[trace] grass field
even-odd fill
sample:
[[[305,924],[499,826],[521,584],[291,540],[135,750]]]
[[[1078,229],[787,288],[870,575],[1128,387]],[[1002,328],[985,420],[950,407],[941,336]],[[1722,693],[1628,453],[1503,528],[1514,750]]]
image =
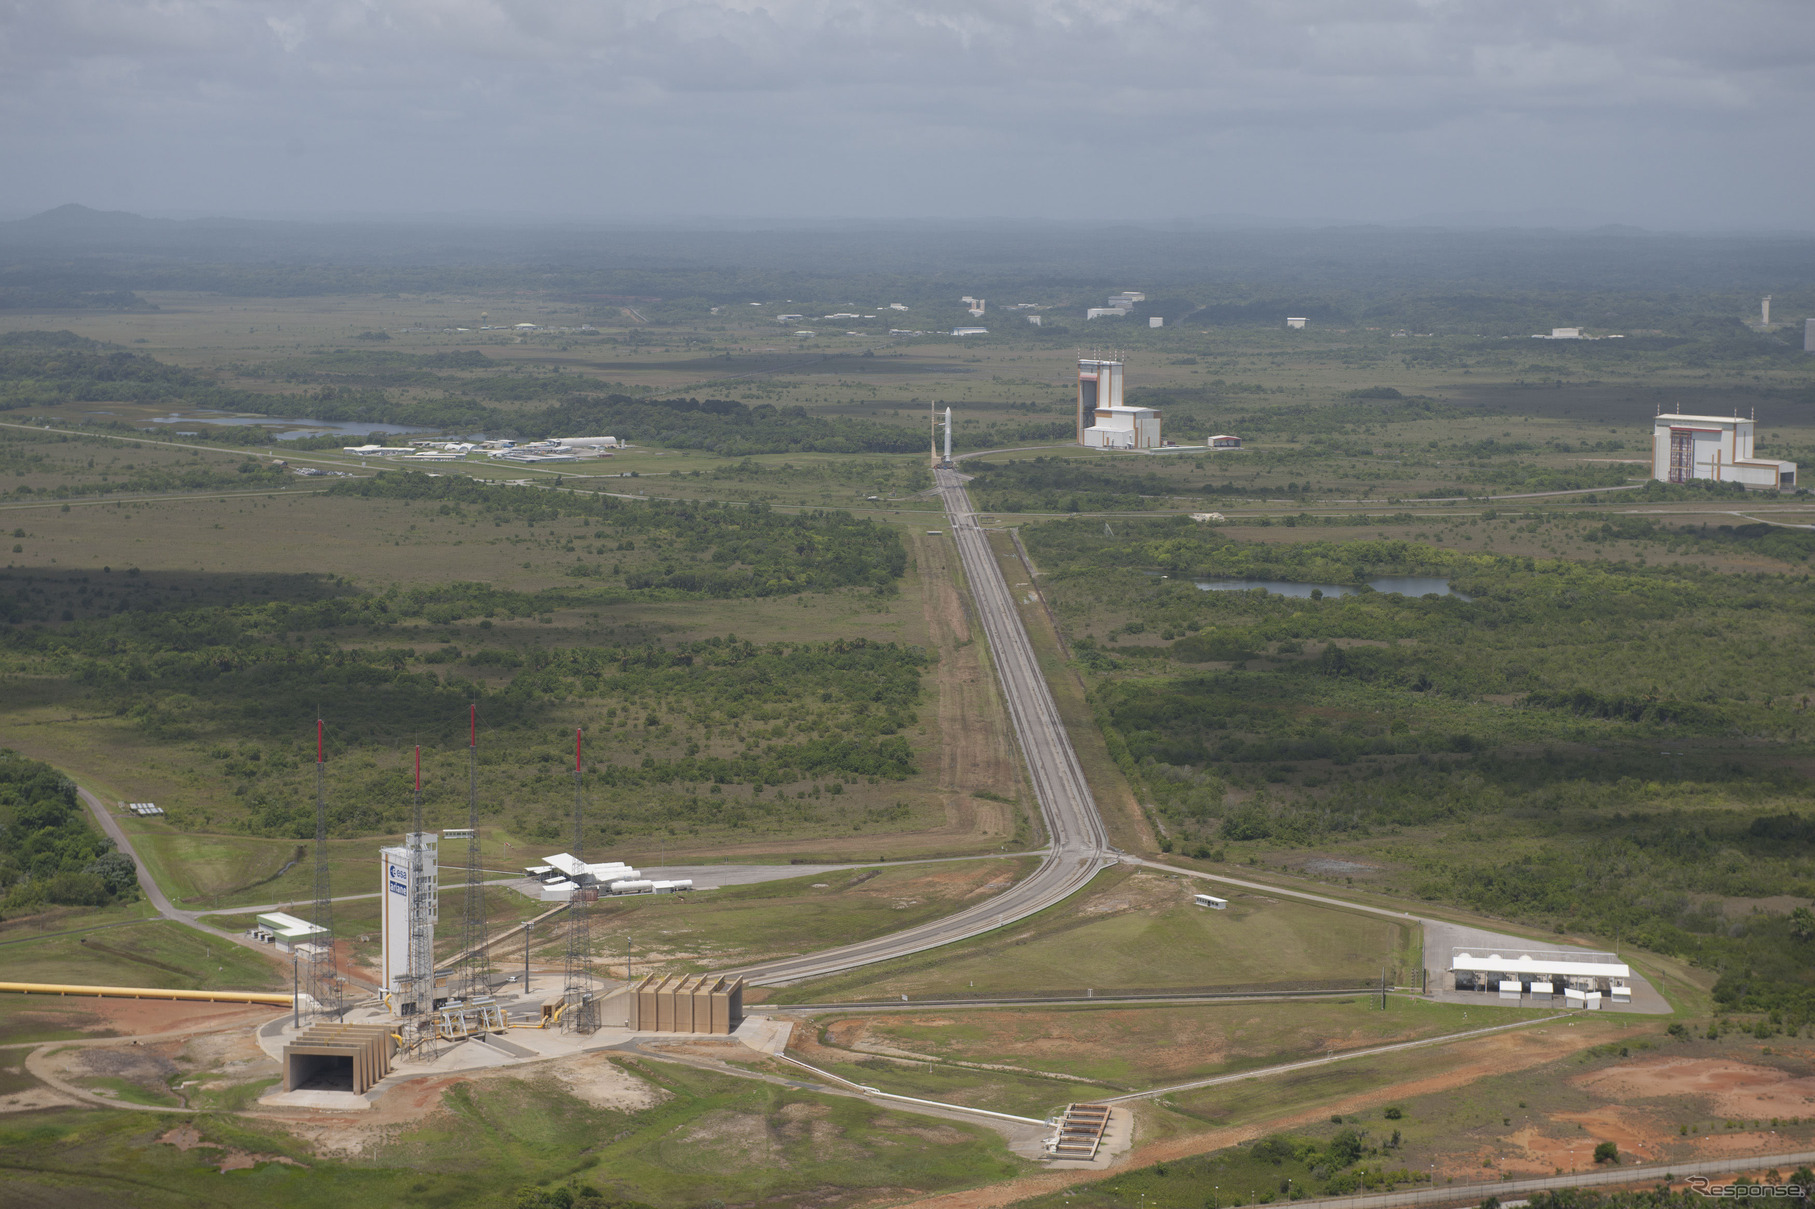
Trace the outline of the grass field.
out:
[[[1227,911],[1209,911],[1192,905],[1194,888],[1176,876],[1117,868],[1102,873],[1088,888],[1064,903],[1003,930],[938,950],[780,992],[779,1002],[796,1002],[939,994],[1084,992],[1089,987],[1105,993],[1146,988],[1281,986],[1294,982],[1348,979],[1363,985],[1391,964],[1404,926],[1365,916],[1247,893],[1232,897]]]
[[[823,1045],[855,1051],[915,1055],[945,1063],[1000,1064],[1091,1080],[1103,1088],[1126,1092],[1396,1042],[1431,1037],[1549,1014],[1539,1010],[1473,1011],[1463,1006],[1390,995],[1384,1012],[1373,997],[1323,1001],[1037,1009],[1005,1008],[820,1018],[814,1022]]]
[[[809,1196],[816,1205],[836,1207],[868,1200],[876,1187],[911,1188],[933,1192],[999,1179],[1025,1169],[985,1130],[875,1108],[856,1100],[808,1094],[658,1063],[635,1063],[631,1068],[663,1089],[665,1102],[637,1112],[614,1111],[577,1099],[553,1079],[493,1080],[454,1087],[427,1118],[392,1131],[377,1152],[355,1160],[317,1156],[289,1135],[255,1119],[222,1115],[164,1119],[153,1114],[62,1111],[0,1119],[0,1152],[14,1196],[81,1208],[118,1203],[123,1193],[147,1208],[257,1204],[277,1209],[321,1209],[355,1203],[407,1206],[504,1205],[525,1185],[587,1185],[609,1195],[662,1207],[730,1202],[779,1209]],[[154,1140],[178,1120],[193,1123],[214,1148],[177,1149]],[[222,1150],[267,1156],[250,1169],[220,1174]]]
[[[52,936],[10,945],[1,950],[8,981],[246,991],[290,989],[289,971],[248,949],[167,920],[154,920],[128,926],[69,936]]]

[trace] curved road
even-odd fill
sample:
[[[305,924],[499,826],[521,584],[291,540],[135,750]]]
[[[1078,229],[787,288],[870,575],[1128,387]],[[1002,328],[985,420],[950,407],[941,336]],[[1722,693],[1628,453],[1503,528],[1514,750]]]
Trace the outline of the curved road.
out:
[[[991,900],[950,916],[886,936],[806,956],[775,961],[733,971],[760,985],[787,985],[931,949],[996,929],[1039,912],[1076,892],[1119,855],[1109,848],[1097,808],[986,535],[978,526],[961,476],[948,469],[935,470],[936,480],[1042,814],[1052,841],[1041,864],[1032,875]]]
[[[787,985],[935,948],[1003,927],[1056,904],[1085,886],[1099,870],[1116,862],[1120,854],[1109,847],[1097,808],[986,535],[977,525],[962,475],[940,468],[935,477],[1051,842],[1036,872],[996,897],[950,916],[892,934],[827,951],[732,970],[761,985]],[[261,951],[265,946],[200,922],[200,913],[178,909],[160,890],[136,852],[140,885],[158,914]],[[83,790],[82,797],[105,832],[126,852],[133,853],[131,842],[97,796]]]

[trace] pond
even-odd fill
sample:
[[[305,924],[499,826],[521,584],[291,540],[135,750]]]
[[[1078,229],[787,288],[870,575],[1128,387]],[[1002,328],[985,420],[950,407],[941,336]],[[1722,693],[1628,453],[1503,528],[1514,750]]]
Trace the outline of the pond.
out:
[[[336,433],[351,436],[368,436],[376,434],[398,435],[438,431],[434,429],[391,424],[359,422],[327,422],[318,420],[236,415],[198,411],[184,415],[175,414],[153,418],[150,422],[160,424],[200,424],[230,426],[302,426],[274,434],[277,440],[290,440]]]
[[[1310,598],[1314,589],[1320,591],[1324,597],[1353,595],[1359,590],[1354,586],[1324,583],[1305,583],[1277,580],[1247,579],[1198,581],[1195,586],[1204,591],[1245,591],[1260,588],[1271,594],[1300,598]],[[1460,600],[1469,601],[1473,598],[1453,590],[1446,578],[1410,576],[1384,576],[1367,581],[1369,587],[1378,592],[1417,597],[1427,595],[1453,596]]]

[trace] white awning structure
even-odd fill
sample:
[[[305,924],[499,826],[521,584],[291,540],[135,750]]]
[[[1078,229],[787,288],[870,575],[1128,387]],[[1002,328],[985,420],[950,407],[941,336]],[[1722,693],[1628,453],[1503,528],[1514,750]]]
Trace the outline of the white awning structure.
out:
[[[1629,966],[1610,955],[1584,952],[1576,953],[1549,953],[1527,952],[1511,957],[1497,953],[1480,956],[1457,950],[1452,956],[1451,970],[1471,973],[1520,976],[1542,979],[1575,977],[1628,979],[1632,976]]]
[[[328,929],[283,912],[260,913],[255,917],[258,925],[278,938],[286,940],[297,940],[308,936],[325,933]]]

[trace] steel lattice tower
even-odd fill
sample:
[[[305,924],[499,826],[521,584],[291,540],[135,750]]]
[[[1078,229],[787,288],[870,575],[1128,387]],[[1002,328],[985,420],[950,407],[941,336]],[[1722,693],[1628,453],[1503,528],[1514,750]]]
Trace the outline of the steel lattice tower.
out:
[[[310,936],[305,991],[312,1001],[310,1013],[313,1017],[338,1016],[341,1010],[341,989],[334,952],[331,883],[327,851],[325,802],[323,786],[325,761],[325,723],[318,718],[318,751],[316,787],[315,890],[312,922],[321,930]]]
[[[586,896],[597,892],[580,879],[575,879],[576,885],[570,901],[568,939],[565,964],[563,1027],[590,1034],[598,1028],[598,1007],[591,968],[590,911]],[[575,745],[573,830],[572,856],[583,863],[582,756],[582,731],[576,728]]]
[[[433,871],[427,866],[422,800],[420,749],[418,745],[415,749],[415,778],[412,830],[406,839],[410,860],[410,879],[408,903],[408,932],[407,975],[397,997],[398,1014],[420,1018],[432,1011],[434,996],[433,942]]]
[[[481,863],[481,847],[478,824],[476,768],[476,705],[469,707],[469,774],[468,849],[465,890],[464,928],[461,952],[463,956],[457,993],[468,1000],[491,994],[489,959],[487,953],[488,937]]]

